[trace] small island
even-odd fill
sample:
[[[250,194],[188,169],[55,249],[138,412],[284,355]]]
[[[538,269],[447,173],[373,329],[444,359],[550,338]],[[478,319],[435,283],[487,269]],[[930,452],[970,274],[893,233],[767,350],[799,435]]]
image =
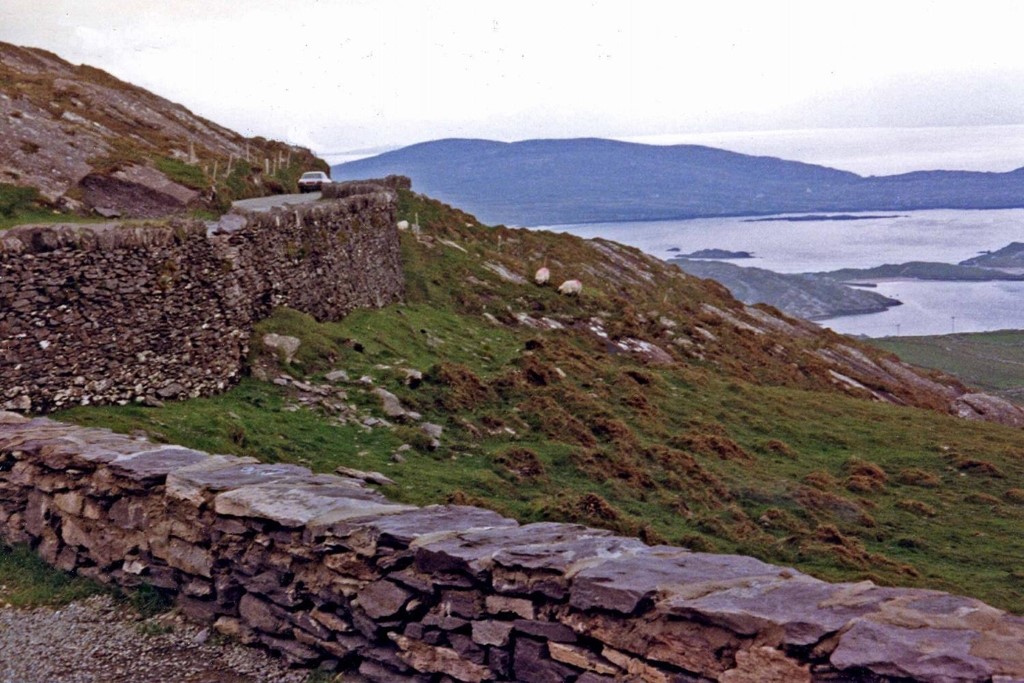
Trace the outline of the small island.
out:
[[[689,259],[746,259],[755,258],[751,252],[743,251],[730,251],[722,249],[712,248],[710,249],[703,249],[687,254],[678,255],[676,258]],[[668,251],[678,251],[677,247]]]
[[[903,218],[906,215],[882,215],[860,214],[802,214],[804,215],[780,216],[775,216],[760,218],[745,219],[743,222],[755,223],[764,222],[805,222],[828,221],[848,221]]]

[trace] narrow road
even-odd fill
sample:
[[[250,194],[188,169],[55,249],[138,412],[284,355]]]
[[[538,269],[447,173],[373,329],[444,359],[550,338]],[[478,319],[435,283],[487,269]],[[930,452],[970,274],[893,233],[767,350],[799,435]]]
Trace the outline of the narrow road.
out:
[[[277,195],[250,199],[241,200],[233,202],[233,207],[251,211],[268,211],[275,207],[304,204],[313,202],[321,198],[321,192],[311,192],[311,193]]]

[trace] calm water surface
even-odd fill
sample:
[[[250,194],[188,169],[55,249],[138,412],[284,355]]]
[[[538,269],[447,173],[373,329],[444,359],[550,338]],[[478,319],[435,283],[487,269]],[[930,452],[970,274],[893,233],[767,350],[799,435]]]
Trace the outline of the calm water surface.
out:
[[[544,226],[548,229],[586,237],[602,237],[633,246],[663,259],[676,254],[711,248],[753,252],[755,258],[732,261],[738,265],[758,267],[785,273],[822,271],[848,267],[866,268],[884,264],[914,261],[960,262],[984,250],[996,250],[1014,241],[1024,242],[1024,209],[972,211],[942,210],[851,215],[888,216],[849,221],[755,222],[740,217],[670,221]],[[820,322],[842,333],[886,336],[898,334],[909,335],[1024,328],[1024,282],[989,282],[985,283],[904,281],[879,283],[877,291],[905,303],[882,313],[838,318]]]

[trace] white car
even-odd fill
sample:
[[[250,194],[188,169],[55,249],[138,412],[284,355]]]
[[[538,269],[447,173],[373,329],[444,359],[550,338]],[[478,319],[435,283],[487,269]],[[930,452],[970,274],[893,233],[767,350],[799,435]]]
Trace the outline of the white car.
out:
[[[305,172],[298,181],[298,185],[300,193],[320,191],[324,184],[329,184],[332,182],[329,176],[325,173],[321,171]]]

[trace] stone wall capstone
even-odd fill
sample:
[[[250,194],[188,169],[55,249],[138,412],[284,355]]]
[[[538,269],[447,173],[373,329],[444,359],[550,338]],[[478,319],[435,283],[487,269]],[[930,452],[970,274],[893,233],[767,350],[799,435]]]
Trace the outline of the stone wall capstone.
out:
[[[355,478],[316,474],[292,464],[259,464],[252,459],[206,453],[0,411],[0,537],[10,543],[27,543],[53,566],[124,586],[148,584],[173,593],[181,610],[231,636],[272,649],[296,664],[328,668],[355,667],[366,680],[386,682],[508,681],[598,683],[605,681],[763,683],[894,681],[1017,683],[1024,680],[1024,620],[972,599],[929,590],[879,587],[869,582],[832,584],[748,557],[709,554],[656,545],[577,525],[544,523],[522,525],[480,508],[453,506],[412,507],[393,503]]]
[[[253,326],[276,306],[288,305],[323,320],[336,320],[357,307],[382,306],[401,298],[404,287],[395,217],[398,197],[389,187],[363,183],[359,192],[339,199],[266,212],[231,215],[217,226],[182,220],[139,224],[121,223],[24,226],[0,233],[0,407],[12,410],[43,412],[76,404],[125,402],[201,395],[224,389],[239,375]]]

